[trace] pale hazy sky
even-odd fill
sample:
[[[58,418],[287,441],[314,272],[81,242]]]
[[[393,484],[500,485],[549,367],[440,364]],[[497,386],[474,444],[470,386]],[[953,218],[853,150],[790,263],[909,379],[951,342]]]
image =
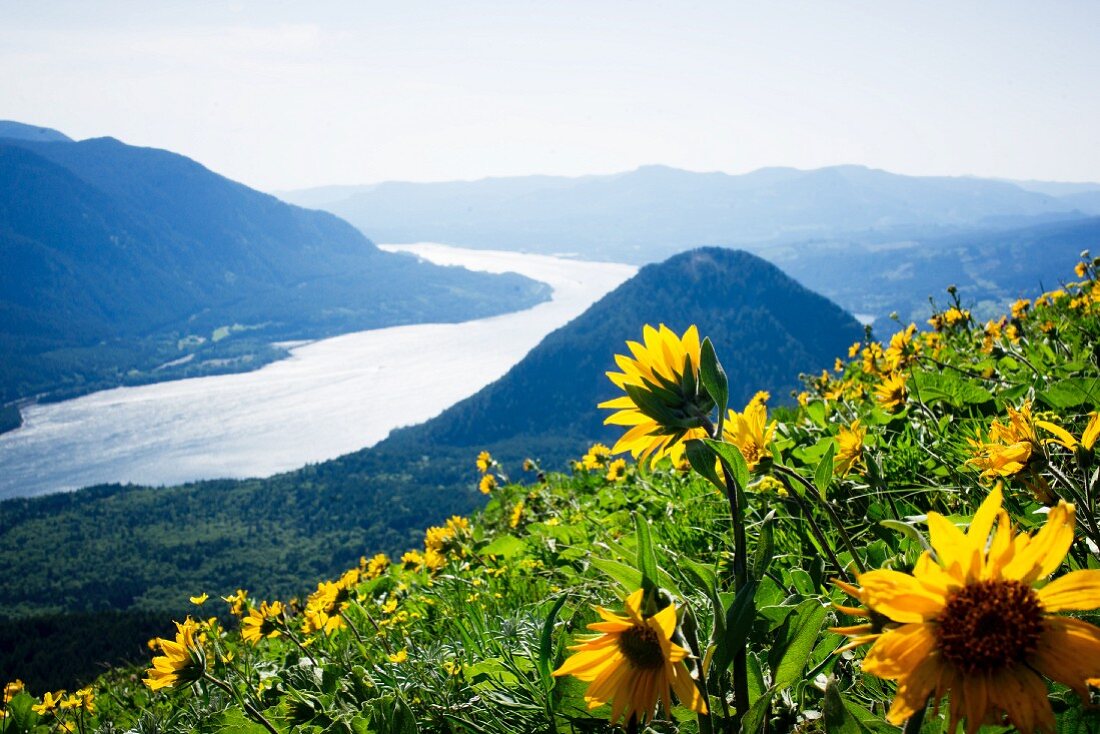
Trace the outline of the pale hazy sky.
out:
[[[1100,180],[1100,3],[1095,0],[871,0],[860,2],[769,0],[754,2],[478,1],[204,2],[0,0],[0,118],[54,127],[76,138],[110,135],[131,143],[181,152],[232,178],[266,190],[387,180],[439,180],[534,173],[577,174],[619,171],[650,163],[737,173],[772,164],[808,168],[841,163],[858,163],[911,174],[956,174],[1060,180]]]

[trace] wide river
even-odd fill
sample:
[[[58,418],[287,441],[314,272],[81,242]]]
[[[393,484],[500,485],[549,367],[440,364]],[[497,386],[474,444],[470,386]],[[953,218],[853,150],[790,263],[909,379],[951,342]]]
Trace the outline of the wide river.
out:
[[[490,272],[516,272],[551,285],[552,300],[524,311],[456,324],[421,324],[353,333],[293,347],[290,357],[249,373],[199,378],[103,391],[60,403],[32,406],[24,411],[24,427],[0,436],[0,498],[34,495],[110,482],[162,485],[210,478],[267,476],[344,454],[379,442],[395,427],[423,422],[501,376],[551,331],[564,324],[636,272],[633,266],[507,252],[465,249],[427,243],[381,246],[389,251],[406,252],[436,263]]]

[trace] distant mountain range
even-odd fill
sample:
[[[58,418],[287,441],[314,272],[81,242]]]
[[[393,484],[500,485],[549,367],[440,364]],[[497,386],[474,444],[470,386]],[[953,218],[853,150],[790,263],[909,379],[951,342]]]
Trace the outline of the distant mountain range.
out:
[[[311,338],[360,329],[428,321],[460,321],[524,308],[548,297],[546,286],[515,274],[492,275],[432,265],[407,256],[381,252],[358,230],[330,214],[298,208],[215,174],[194,161],[167,151],[129,146],[109,137],[75,142],[57,132],[13,123],[0,123],[0,352],[0,403],[46,391],[58,396],[121,383],[238,369],[277,357],[269,343],[277,339]]]
[[[929,297],[945,302],[945,286],[955,284],[977,317],[985,319],[1003,313],[1007,304],[1020,297],[1031,297],[1043,290],[1051,290],[1073,276],[1073,268],[1082,250],[1100,251],[1100,216],[1005,230],[973,230],[953,235],[883,243],[841,241],[790,245],[773,248],[766,256],[796,279],[874,323],[880,337],[892,334],[889,314],[896,313],[901,321],[923,323],[929,314]]]
[[[389,182],[366,186],[334,186],[278,193],[283,200],[332,212],[386,242],[436,241],[475,247],[494,247],[545,252],[574,252],[584,257],[640,263],[656,261],[678,251],[707,244],[743,247],[762,255],[773,244],[837,238],[873,242],[940,236],[971,228],[1005,228],[1100,213],[1100,185],[1021,183],[966,177],[913,177],[857,166],[838,166],[812,170],[765,168],[747,174],[697,173],[661,166],[648,166],[622,174],[577,177],[533,176],[485,179],[471,182],[415,183]]]
[[[857,166],[840,166],[807,171],[771,167],[742,175],[691,172],[653,165],[623,174],[574,178],[539,176],[425,184],[391,182],[368,186],[333,186],[279,194],[287,200],[332,211],[392,242],[430,240],[471,246],[571,252],[584,257],[647,263],[704,243],[737,246],[765,257],[804,284],[866,320],[887,329],[891,312],[903,320],[924,320],[929,297],[940,295],[945,284],[958,284],[982,313],[1000,312],[1007,301],[1067,276],[1081,249],[1100,247],[1100,184],[904,176]]]

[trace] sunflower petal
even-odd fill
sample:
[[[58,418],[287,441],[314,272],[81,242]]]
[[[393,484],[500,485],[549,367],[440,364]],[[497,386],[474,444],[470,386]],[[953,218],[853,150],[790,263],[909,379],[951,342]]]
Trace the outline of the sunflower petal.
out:
[[[1072,545],[1075,520],[1074,505],[1061,502],[1050,510],[1047,521],[1042,527],[1002,570],[1004,578],[1018,580],[1026,584],[1049,575],[1060,565]]]
[[[1052,617],[1047,619],[1037,652],[1032,657],[1031,664],[1044,675],[1073,688],[1084,701],[1088,701],[1087,679],[1100,678],[1100,628],[1078,619],[1066,617]]]
[[[868,653],[862,665],[864,671],[878,677],[899,681],[918,668],[922,661],[929,657],[936,645],[936,636],[931,625],[920,623],[906,624],[882,634]]]
[[[1091,569],[1071,572],[1054,580],[1036,592],[1046,611],[1050,612],[1067,611],[1086,611],[1100,608],[1100,570]]]
[[[935,617],[942,611],[945,603],[944,597],[926,588],[913,576],[889,569],[878,569],[860,575],[858,581],[862,587],[862,599],[867,606],[897,622],[904,623],[922,622]]]

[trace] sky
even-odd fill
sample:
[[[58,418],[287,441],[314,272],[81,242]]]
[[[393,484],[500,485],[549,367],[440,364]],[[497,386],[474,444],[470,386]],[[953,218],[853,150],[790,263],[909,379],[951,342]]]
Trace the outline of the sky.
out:
[[[836,164],[860,164],[913,175],[957,175],[1100,182],[1100,3],[1090,0],[949,0],[646,2],[539,0],[236,2],[124,0],[0,0],[0,118],[56,128],[77,139],[110,135],[128,143],[174,150],[247,185],[268,191],[389,180],[436,181],[538,173],[572,175],[625,171],[653,162],[694,170],[739,173],[767,166],[817,167]]]

